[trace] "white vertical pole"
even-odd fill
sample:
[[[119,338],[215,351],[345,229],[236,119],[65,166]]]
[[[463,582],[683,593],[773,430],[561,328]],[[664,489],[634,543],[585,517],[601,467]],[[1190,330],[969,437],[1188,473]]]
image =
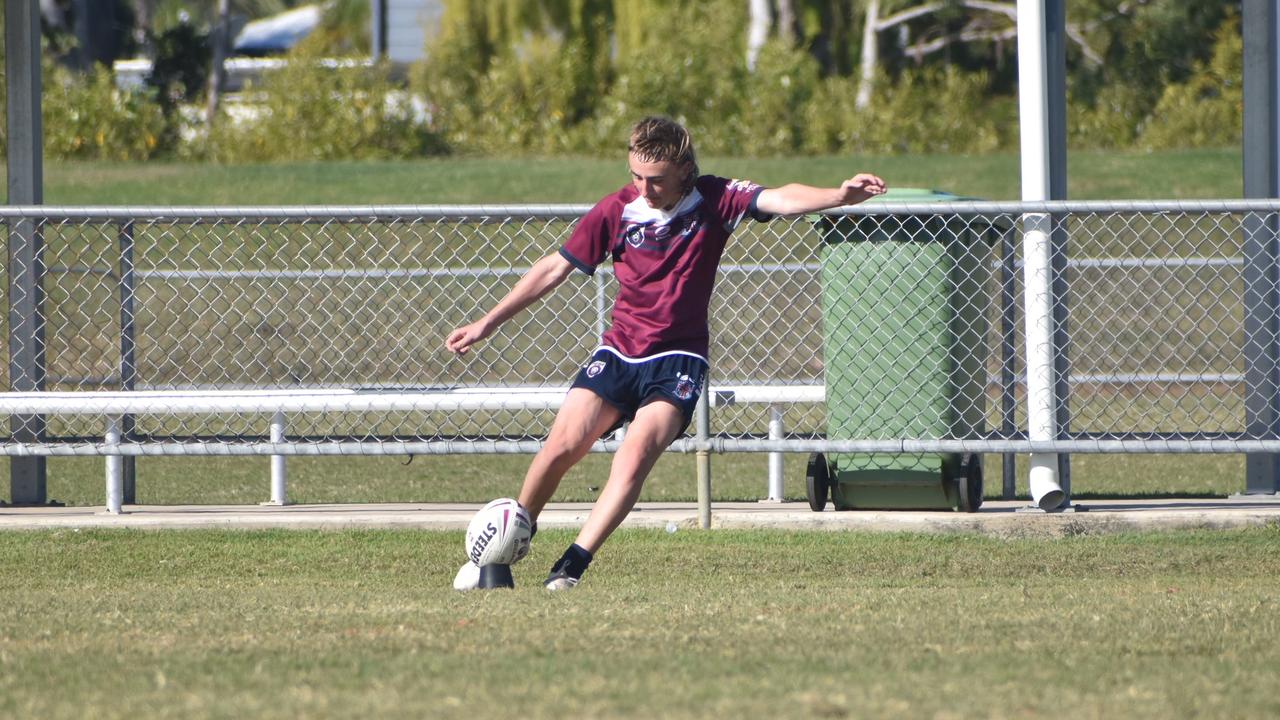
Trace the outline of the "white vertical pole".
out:
[[[603,335],[606,329],[606,320],[608,309],[605,288],[605,280],[603,272],[597,271],[592,275],[595,283],[596,325],[596,330],[597,338]]]
[[[109,514],[121,514],[123,501],[123,457],[118,454],[108,454],[105,459],[106,501],[106,509]],[[105,443],[109,446],[117,446],[117,451],[122,438],[121,429],[121,417],[108,415],[106,419]]]
[[[774,502],[781,502],[784,498],[784,455],[780,452],[770,452],[768,458],[768,495],[765,501]],[[784,440],[783,411],[780,405],[770,405],[769,410],[768,436],[770,440]]]
[[[1036,213],[1023,215],[1023,243],[1028,420],[1029,439],[1033,441],[1052,441],[1056,436],[1051,248],[1050,238],[1052,218],[1046,214]],[[1023,201],[1046,201],[1050,195],[1050,177],[1045,14],[1042,0],[1017,0],[1022,197]],[[1049,453],[1031,453],[1029,482],[1033,502],[1045,511],[1058,508],[1065,496],[1057,481],[1057,455]]]
[[[264,504],[284,506],[288,504],[287,497],[287,460],[285,455],[272,455],[270,472],[271,478],[271,500]],[[285,416],[283,412],[277,411],[273,415],[270,427],[270,438],[272,443],[278,444],[285,442]]]

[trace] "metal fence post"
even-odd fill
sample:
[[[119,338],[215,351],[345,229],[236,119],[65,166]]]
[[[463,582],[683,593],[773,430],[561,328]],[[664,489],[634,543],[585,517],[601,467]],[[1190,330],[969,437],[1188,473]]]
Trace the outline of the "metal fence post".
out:
[[[270,501],[262,504],[267,505],[281,506],[288,505],[287,492],[287,456],[275,454],[270,457]],[[273,444],[282,444],[286,442],[286,419],[284,413],[278,411],[273,414],[270,426],[270,439]]]
[[[7,90],[7,175],[8,203],[15,205],[42,205],[42,155],[40,17],[37,3],[26,0],[5,0],[5,59]],[[45,389],[45,359],[42,272],[42,238],[35,218],[16,218],[8,225],[9,313],[9,355],[10,389],[14,391],[32,391]],[[15,457],[10,460],[10,500],[15,504],[43,504],[47,502],[45,457]],[[10,423],[13,440],[17,442],[39,442],[45,436],[45,420],[40,415],[12,416]]]
[[[1070,440],[1070,410],[1069,405],[1070,385],[1069,334],[1068,329],[1069,309],[1067,253],[1067,232],[1063,223],[1066,216],[1054,214],[1050,243],[1053,297],[1052,304],[1054,367],[1054,393],[1057,439]],[[1064,494],[1062,508],[1071,504],[1071,466],[1069,453],[1059,453],[1058,458],[1058,482]]]
[[[766,501],[773,502],[781,502],[785,499],[784,484],[784,454],[780,452],[769,452],[768,457],[768,485]],[[768,439],[778,441],[785,441],[785,432],[783,422],[783,407],[775,404],[769,404]]]
[[[1276,247],[1280,229],[1276,214],[1259,215],[1251,213],[1244,220],[1244,340],[1243,344],[1245,387],[1245,427],[1248,437],[1273,436],[1280,425],[1280,388],[1277,384],[1277,376],[1280,372],[1280,288],[1277,283],[1277,274],[1280,270],[1280,250]],[[1246,494],[1275,494],[1280,483],[1280,465],[1275,454],[1251,453],[1246,456]]]
[[[135,308],[136,288],[133,225],[130,220],[119,224],[119,251],[120,351],[120,389],[126,391],[135,391],[137,381]],[[136,458],[132,456],[122,456],[123,503],[136,504]],[[129,439],[135,428],[135,419],[133,415],[124,415],[121,419],[121,431],[124,439]]]
[[[1001,335],[1000,339],[1001,355],[1000,385],[1002,436],[1006,438],[1014,437],[1018,429],[1016,421],[1016,358],[1015,335],[1016,313],[1016,254],[1013,225],[1001,235]],[[1002,500],[1013,500],[1016,494],[1016,462],[1015,453],[1002,453]]]
[[[1046,36],[1045,41],[1046,65],[1048,150],[1049,154],[1048,183],[1050,200],[1067,200],[1066,103],[1066,39],[1065,0],[1046,0],[1045,11]],[[1067,326],[1069,314],[1067,255],[1068,235],[1064,215],[1054,215],[1051,243],[1053,282],[1053,305],[1056,419],[1058,438],[1070,439],[1069,335]],[[1064,506],[1071,504],[1071,459],[1069,453],[1059,453],[1058,458],[1058,481],[1064,493]]]
[[[1280,427],[1280,388],[1277,384],[1280,371],[1280,248],[1276,248],[1280,230],[1275,213],[1248,213],[1244,219],[1244,324],[1245,428],[1250,437],[1273,435]],[[1277,54],[1280,50],[1280,13],[1272,0],[1243,0],[1243,140],[1246,151],[1243,155],[1244,194],[1246,198],[1280,198],[1280,88],[1280,68]],[[1275,494],[1280,491],[1280,456],[1264,453],[1247,453],[1245,494]]]
[[[107,454],[105,464],[106,512],[119,515],[122,511],[123,494],[122,477],[122,456],[118,454]],[[118,416],[108,415],[106,419],[105,444],[110,448],[114,447],[117,451],[121,442],[121,427]]]

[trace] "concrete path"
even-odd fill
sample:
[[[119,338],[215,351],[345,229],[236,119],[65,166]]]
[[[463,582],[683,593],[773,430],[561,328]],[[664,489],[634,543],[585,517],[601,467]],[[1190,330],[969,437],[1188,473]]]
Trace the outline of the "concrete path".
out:
[[[1222,528],[1280,525],[1280,496],[1239,497],[1215,499],[1080,500],[1070,512],[1046,513],[1029,509],[1026,502],[988,501],[977,514],[923,511],[882,511],[812,512],[805,503],[737,502],[712,505],[712,528],[752,528],[930,532],[969,532],[1001,537],[1051,537],[1162,529]],[[110,515],[101,507],[0,507],[0,531],[66,528],[309,528],[405,528],[447,530],[463,530],[480,504],[342,504],[269,506],[126,506],[124,514]],[[695,503],[641,503],[624,523],[624,527],[688,530],[699,527]],[[542,528],[579,527],[585,519],[591,507],[585,503],[559,503],[548,506],[539,520]]]

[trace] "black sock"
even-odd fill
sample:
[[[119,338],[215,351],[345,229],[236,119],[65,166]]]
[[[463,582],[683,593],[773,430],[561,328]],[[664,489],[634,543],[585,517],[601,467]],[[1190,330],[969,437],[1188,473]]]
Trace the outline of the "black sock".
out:
[[[572,544],[566,550],[559,560],[554,564],[551,571],[552,575],[562,572],[576,580],[580,580],[583,574],[589,566],[593,558],[593,554],[576,544]]]
[[[530,535],[530,542],[536,535],[538,530],[538,526],[536,520],[531,522]]]

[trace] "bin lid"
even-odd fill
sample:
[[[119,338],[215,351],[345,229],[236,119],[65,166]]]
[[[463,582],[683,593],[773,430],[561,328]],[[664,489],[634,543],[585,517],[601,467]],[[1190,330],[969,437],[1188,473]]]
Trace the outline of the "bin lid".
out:
[[[889,188],[885,194],[869,199],[866,203],[893,202],[903,203],[952,202],[977,200],[977,198],[959,196],[942,190],[921,188]]]
[[[979,200],[979,198],[961,196],[942,190],[922,188],[905,188],[891,187],[882,195],[865,200],[864,205],[885,203],[887,202],[900,203],[958,202]],[[811,222],[819,222],[824,216],[817,213],[812,213],[806,217]]]
[[[862,204],[867,205],[886,203],[943,203],[977,201],[979,198],[958,195],[942,190],[923,188],[889,188],[884,194],[869,199]],[[815,214],[808,215],[808,220],[823,231],[826,242],[842,242],[845,238],[839,233],[829,234],[836,226],[851,222],[856,223],[861,222],[866,218],[859,216],[847,216],[843,217]],[[991,228],[1006,230],[1009,224],[1005,218],[975,217],[961,222],[971,232],[976,231],[980,233]],[[912,216],[917,221],[924,221],[929,215]],[[952,220],[943,220],[944,224],[951,224],[956,221]]]

